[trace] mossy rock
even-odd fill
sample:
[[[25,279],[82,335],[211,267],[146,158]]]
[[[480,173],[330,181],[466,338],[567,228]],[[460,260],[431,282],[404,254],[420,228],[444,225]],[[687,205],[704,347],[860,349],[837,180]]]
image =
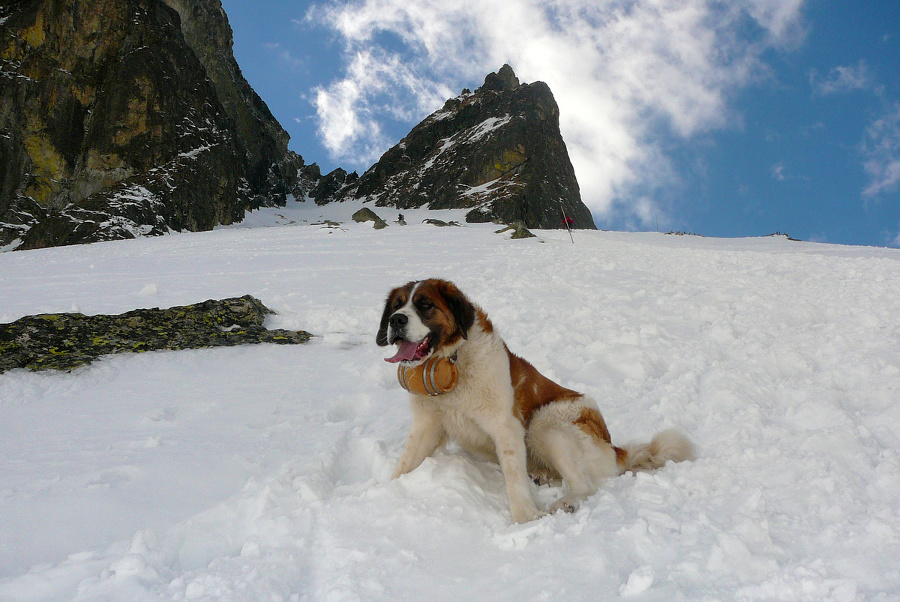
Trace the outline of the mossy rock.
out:
[[[164,309],[138,309],[123,314],[87,316],[77,313],[44,314],[24,317],[10,324],[0,324],[0,373],[17,368],[69,370],[88,364],[100,356],[117,353],[191,349],[261,343],[298,344],[307,342],[313,336],[304,331],[270,330],[263,326],[266,315],[274,313],[257,299],[247,294],[243,297],[206,301],[201,303]]]
[[[520,221],[517,221],[512,224],[508,225],[504,228],[495,232],[498,234],[512,230],[511,239],[519,239],[535,237],[536,236],[526,228],[524,223]]]
[[[387,222],[381,218],[370,209],[366,207],[364,207],[353,214],[351,217],[355,222],[360,223],[371,221],[374,222],[374,229],[382,229],[388,226]]]
[[[437,219],[429,218],[422,221],[424,223],[432,225],[439,227],[446,227],[451,226],[460,227],[460,224],[454,220],[447,222]]]

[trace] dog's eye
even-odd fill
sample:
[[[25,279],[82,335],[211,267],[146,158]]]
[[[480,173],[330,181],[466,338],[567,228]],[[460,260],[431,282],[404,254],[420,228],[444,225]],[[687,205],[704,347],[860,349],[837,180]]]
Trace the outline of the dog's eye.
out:
[[[392,308],[395,310],[399,309],[405,302],[406,301],[402,298],[397,298],[392,305]]]
[[[422,311],[427,311],[433,308],[434,306],[427,298],[422,298],[416,301],[416,306]]]

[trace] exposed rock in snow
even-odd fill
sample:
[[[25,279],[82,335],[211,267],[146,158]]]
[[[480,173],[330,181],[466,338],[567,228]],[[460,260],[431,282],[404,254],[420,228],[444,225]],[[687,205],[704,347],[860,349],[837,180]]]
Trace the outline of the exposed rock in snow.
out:
[[[87,364],[104,355],[165,350],[179,350],[258,343],[296,344],[308,342],[312,335],[303,331],[267,330],[263,324],[270,310],[257,299],[248,295],[238,298],[205,301],[201,303],[164,309],[137,309],[118,315],[85,315],[78,313],[57,313],[23,317],[10,324],[0,324],[0,373],[17,368],[69,370]]]

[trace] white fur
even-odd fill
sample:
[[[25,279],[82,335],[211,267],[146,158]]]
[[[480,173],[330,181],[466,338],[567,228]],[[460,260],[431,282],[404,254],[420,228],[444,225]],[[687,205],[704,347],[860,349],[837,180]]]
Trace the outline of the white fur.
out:
[[[628,453],[625,469],[633,471],[642,470],[651,470],[662,467],[669,461],[678,462],[694,459],[695,454],[693,444],[681,433],[674,429],[668,429],[657,433],[649,443],[629,443],[623,447]]]
[[[476,325],[469,331],[467,340],[463,340],[454,350],[440,349],[438,353],[448,355],[458,351],[457,364],[460,376],[456,387],[449,393],[434,397],[411,395],[413,423],[406,446],[393,476],[395,478],[416,468],[449,436],[464,449],[477,455],[498,461],[505,479],[512,517],[515,522],[531,521],[541,515],[533,499],[527,466],[524,428],[513,412],[513,390],[510,382],[508,359],[501,339],[492,333],[485,333]]]
[[[536,411],[530,424],[526,441],[534,457],[543,465],[555,469],[563,479],[568,493],[551,507],[551,512],[563,509],[571,511],[584,499],[596,491],[605,479],[619,475],[621,471],[617,463],[615,449],[609,444],[590,436],[574,424],[585,407],[596,409],[596,404],[592,399],[585,397],[576,400],[551,403]]]
[[[467,337],[452,347],[437,349],[436,354],[447,356],[458,353],[459,380],[456,387],[446,394],[433,397],[411,395],[412,427],[403,453],[392,478],[396,478],[415,469],[449,437],[470,453],[499,462],[505,479],[512,518],[516,522],[530,521],[542,515],[534,501],[528,467],[549,469],[563,478],[568,492],[550,510],[573,510],[579,502],[596,491],[604,479],[623,473],[617,462],[615,449],[609,444],[587,434],[574,423],[586,407],[597,409],[595,401],[582,397],[550,403],[534,412],[527,433],[514,411],[514,394],[510,376],[509,358],[502,340],[495,332],[486,332],[476,323],[470,330]],[[674,432],[663,432],[648,445],[632,447],[638,461],[628,465],[629,470],[662,466],[668,460],[686,459],[692,456],[689,440]],[[411,325],[416,311],[411,311],[410,320]]]

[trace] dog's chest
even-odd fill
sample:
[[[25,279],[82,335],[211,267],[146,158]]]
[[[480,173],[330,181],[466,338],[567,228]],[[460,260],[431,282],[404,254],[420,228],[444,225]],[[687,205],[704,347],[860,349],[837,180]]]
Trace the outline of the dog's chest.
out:
[[[480,428],[476,422],[465,413],[454,409],[446,409],[443,414],[443,427],[449,438],[455,442],[463,449],[474,454],[491,457],[495,457],[495,447],[492,440],[485,431]]]
[[[497,421],[498,417],[511,412],[511,394],[504,396],[495,382],[461,378],[458,387],[448,395],[434,398],[441,408],[443,428],[448,437],[468,452],[484,456],[488,459],[496,458],[495,445],[494,441],[482,425],[488,425]]]
[[[465,344],[459,348],[457,365],[459,372],[458,383],[454,390],[447,394],[431,398],[441,409],[443,426],[447,436],[466,451],[492,459],[496,459],[495,443],[491,437],[480,425],[490,425],[511,412],[513,399],[509,378],[509,363],[502,341],[491,333],[480,332],[475,329]]]

